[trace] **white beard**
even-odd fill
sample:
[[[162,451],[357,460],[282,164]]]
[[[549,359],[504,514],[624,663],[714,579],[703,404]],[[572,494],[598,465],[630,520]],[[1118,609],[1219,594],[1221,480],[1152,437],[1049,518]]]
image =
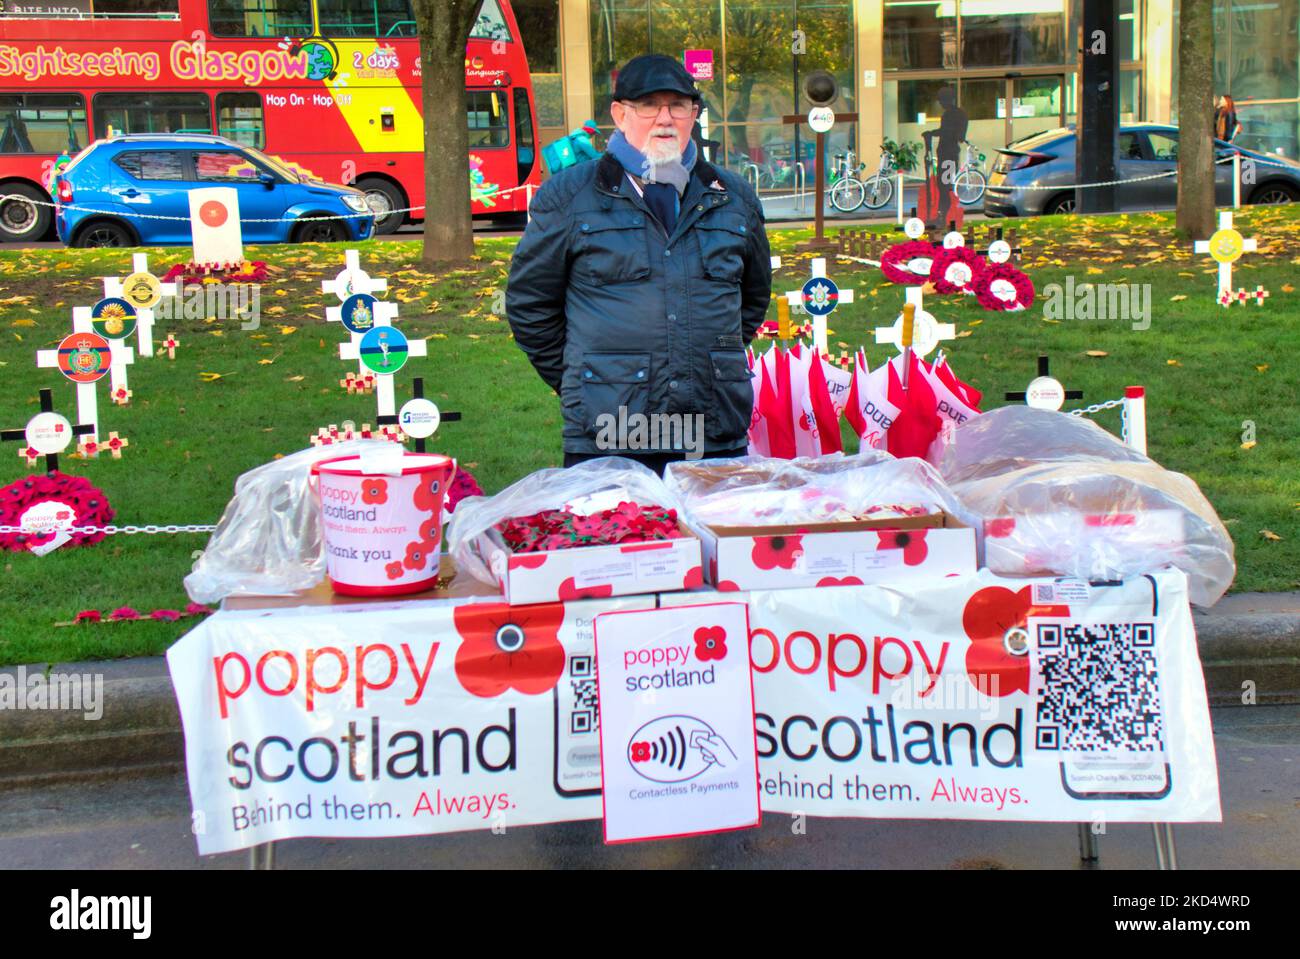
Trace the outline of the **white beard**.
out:
[[[653,164],[657,165],[671,162],[680,159],[682,151],[678,138],[674,130],[674,135],[671,139],[656,137],[653,132],[647,140],[644,151],[646,158]]]

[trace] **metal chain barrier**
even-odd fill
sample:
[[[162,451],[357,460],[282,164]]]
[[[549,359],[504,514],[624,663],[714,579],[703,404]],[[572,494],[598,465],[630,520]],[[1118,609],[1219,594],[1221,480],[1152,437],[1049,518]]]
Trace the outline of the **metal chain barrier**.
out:
[[[132,535],[137,534],[151,534],[211,533],[217,529],[216,525],[188,524],[186,525],[172,525],[118,526],[114,525],[102,526],[48,527],[31,527],[0,525],[0,534],[25,533],[32,534],[62,532],[73,534],[111,535],[120,534]]]
[[[1117,399],[1094,404],[1089,406],[1066,411],[1070,415],[1079,417],[1093,415],[1100,412],[1117,407],[1121,408],[1121,439],[1128,445],[1129,438],[1128,408],[1124,399]]]

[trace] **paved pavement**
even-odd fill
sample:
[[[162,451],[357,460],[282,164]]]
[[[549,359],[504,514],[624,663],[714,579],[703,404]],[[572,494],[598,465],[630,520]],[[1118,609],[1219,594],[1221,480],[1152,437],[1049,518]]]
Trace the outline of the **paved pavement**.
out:
[[[795,834],[789,817],[770,815],[761,830],[695,839],[604,848],[598,822],[516,828],[499,837],[488,833],[378,840],[293,840],[276,845],[277,868],[491,868],[495,867],[797,868],[1080,869],[1077,829],[1073,824],[1007,824],[923,821],[807,820],[805,834]],[[247,853],[198,857],[189,828],[189,807],[183,774],[177,773],[99,783],[0,791],[0,868],[128,868],[245,869]],[[1300,706],[1253,706],[1212,710],[1224,814],[1224,823],[1175,826],[1179,866],[1184,869],[1283,869],[1300,865]],[[1151,827],[1120,824],[1099,837],[1101,869],[1149,869],[1155,867]]]

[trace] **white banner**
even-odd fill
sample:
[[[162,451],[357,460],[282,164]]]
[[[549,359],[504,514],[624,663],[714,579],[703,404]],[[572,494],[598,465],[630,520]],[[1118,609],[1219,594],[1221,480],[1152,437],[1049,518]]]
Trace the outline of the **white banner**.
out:
[[[978,576],[896,587],[864,586],[721,594],[717,600],[748,600],[762,810],[820,816],[1078,821],[1219,821],[1216,765],[1206,697],[1182,573],[1167,571],[1112,586]],[[592,619],[601,612],[648,607],[646,596],[511,608],[499,603],[397,602],[364,606],[218,612],[167,651],[185,730],[188,777],[200,854],[218,853],[285,838],[411,835],[600,818],[600,766]],[[702,602],[712,594],[663,594],[665,606]]]

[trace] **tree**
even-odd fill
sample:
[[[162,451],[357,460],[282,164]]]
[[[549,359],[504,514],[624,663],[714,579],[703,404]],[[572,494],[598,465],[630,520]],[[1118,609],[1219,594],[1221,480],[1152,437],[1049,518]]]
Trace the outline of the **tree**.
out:
[[[1213,0],[1180,0],[1180,30],[1178,94],[1179,140],[1177,171],[1177,205],[1176,224],[1180,232],[1192,239],[1207,239],[1215,230],[1215,180],[1213,128],[1214,112],[1214,45]]]
[[[469,261],[473,251],[473,234],[469,183],[467,106],[464,63],[468,39],[482,0],[414,0],[414,13],[420,44],[424,146],[425,200],[422,263],[428,266]]]

